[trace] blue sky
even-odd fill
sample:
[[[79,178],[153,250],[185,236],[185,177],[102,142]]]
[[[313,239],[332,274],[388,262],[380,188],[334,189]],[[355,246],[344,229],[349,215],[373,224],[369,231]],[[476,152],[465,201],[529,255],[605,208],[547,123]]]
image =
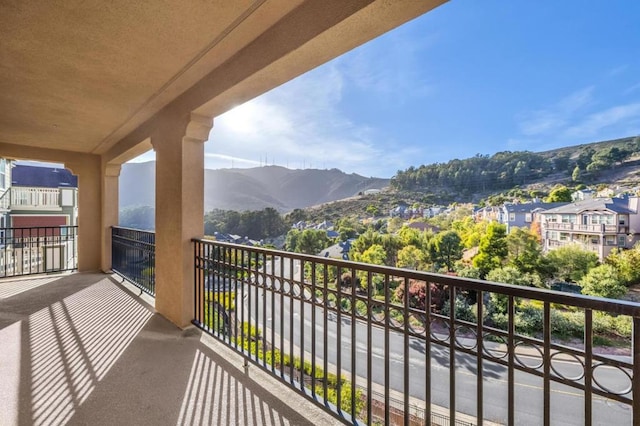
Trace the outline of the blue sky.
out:
[[[553,148],[640,134],[640,1],[568,0],[557,1],[453,0],[427,14],[217,118],[206,147],[206,168],[255,167],[265,163],[298,168],[335,168],[368,176],[391,177],[398,169],[507,150],[541,151]]]

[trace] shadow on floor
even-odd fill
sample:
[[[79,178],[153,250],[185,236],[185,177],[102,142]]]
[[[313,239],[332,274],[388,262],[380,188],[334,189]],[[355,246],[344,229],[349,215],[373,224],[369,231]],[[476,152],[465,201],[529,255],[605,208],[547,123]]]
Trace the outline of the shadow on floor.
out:
[[[72,274],[0,301],[0,318],[4,320],[0,334],[0,405],[0,425],[41,425],[75,424],[82,425],[184,425],[201,424],[232,425],[261,425],[312,424],[306,417],[298,413],[295,407],[245,375],[242,371],[201,342],[198,333],[185,333],[152,311],[107,275],[97,274]]]

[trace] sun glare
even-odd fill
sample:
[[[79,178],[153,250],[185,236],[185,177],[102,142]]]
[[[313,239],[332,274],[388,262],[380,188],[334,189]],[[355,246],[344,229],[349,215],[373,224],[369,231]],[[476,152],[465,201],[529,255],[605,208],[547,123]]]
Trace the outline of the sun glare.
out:
[[[238,133],[250,133],[254,130],[258,116],[258,107],[255,103],[250,101],[234,108],[217,118],[215,123],[216,127],[224,127],[231,131]]]

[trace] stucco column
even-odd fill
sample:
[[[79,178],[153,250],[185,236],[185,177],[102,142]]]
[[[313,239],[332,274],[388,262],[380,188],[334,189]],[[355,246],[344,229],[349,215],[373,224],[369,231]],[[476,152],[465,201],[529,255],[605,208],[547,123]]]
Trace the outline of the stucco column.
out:
[[[102,220],[101,195],[101,158],[96,155],[85,155],[81,161],[65,162],[65,166],[78,176],[78,271],[96,271],[100,269],[102,247],[100,243],[101,239]]]
[[[101,239],[102,254],[101,257],[101,271],[106,272],[111,271],[112,261],[111,236],[111,227],[119,224],[119,177],[121,169],[121,164],[102,164],[102,216]]]
[[[158,312],[180,327],[188,326],[193,317],[194,277],[194,264],[192,238],[201,238],[204,233],[204,143],[213,124],[213,118],[193,114],[185,119],[166,120],[162,128],[152,135],[151,141],[156,153],[156,197],[155,218],[156,240],[156,300],[155,307]]]

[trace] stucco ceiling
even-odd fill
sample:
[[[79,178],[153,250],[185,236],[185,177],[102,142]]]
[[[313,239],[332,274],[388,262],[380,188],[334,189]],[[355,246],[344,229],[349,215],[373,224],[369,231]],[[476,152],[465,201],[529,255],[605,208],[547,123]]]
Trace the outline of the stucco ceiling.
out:
[[[443,1],[414,2],[411,12],[394,1],[350,0],[317,2],[298,0],[199,0],[189,1],[159,0],[139,1],[57,0],[41,1],[17,0],[1,2],[0,8],[0,143],[101,154],[188,90],[192,91],[216,70],[221,68],[244,49],[261,68],[261,47],[254,44],[262,37],[272,51],[274,41],[285,46],[288,34],[310,33],[295,42],[303,44],[370,4],[380,3],[377,20],[367,16],[359,21],[367,29],[344,49],[333,49],[328,53],[316,47],[316,58],[298,67],[298,74],[386,30],[384,8],[400,11],[397,20],[405,21],[430,9]],[[241,98],[249,98],[292,77],[284,75],[279,79],[243,90]],[[292,45],[287,52],[275,52],[282,57],[298,47]],[[269,29],[272,34],[268,38],[263,36]],[[299,13],[300,19],[287,19]],[[197,102],[212,102],[209,97]],[[304,27],[316,27],[313,33]],[[224,109],[218,105],[216,111]]]
[[[263,3],[246,0],[193,1],[179,2],[173,0],[137,2],[127,0],[101,1],[19,1],[3,2],[0,17],[0,142],[55,148],[73,151],[92,152],[112,133],[129,121],[148,116],[135,117],[144,109],[155,111],[194,83],[233,52],[221,52],[224,39],[231,31],[243,32],[244,37],[235,37],[235,48],[239,49],[297,4],[293,1],[278,4],[278,14],[260,14],[265,18],[252,22],[252,28],[238,29]]]

